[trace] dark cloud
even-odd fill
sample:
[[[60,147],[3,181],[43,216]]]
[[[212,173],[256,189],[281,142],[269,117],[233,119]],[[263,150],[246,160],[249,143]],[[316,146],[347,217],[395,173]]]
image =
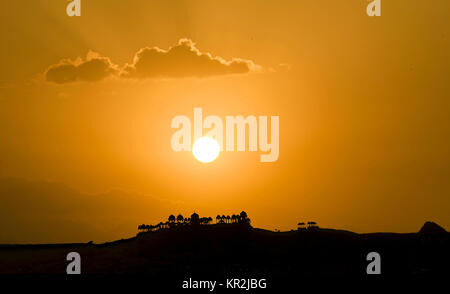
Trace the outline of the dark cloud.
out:
[[[144,220],[155,221],[166,217],[170,211],[169,207],[173,207],[173,203],[165,201],[145,195],[124,192],[117,190],[99,194],[85,194],[59,183],[32,181],[21,179],[0,179],[0,233],[0,244],[29,243],[50,243],[77,242],[117,240],[126,236],[132,236],[136,234],[136,226]]]
[[[140,49],[135,56],[133,64],[125,66],[122,75],[126,77],[145,78],[161,77],[166,78],[193,77],[202,77],[231,74],[241,74],[249,72],[257,67],[252,61],[240,59],[234,59],[227,61],[220,57],[214,57],[208,53],[203,53],[198,50],[190,39],[181,39],[176,46],[171,47],[169,50],[163,50],[157,47],[149,48],[148,47]]]
[[[242,74],[260,70],[261,67],[252,62],[254,61],[235,58],[228,61],[220,57],[215,57],[208,53],[203,53],[198,50],[192,40],[188,39],[180,39],[176,45],[166,50],[161,49],[157,47],[146,47],[139,50],[135,55],[132,64],[127,64],[120,69],[107,58],[92,52],[89,53],[86,59],[77,59],[76,61],[64,60],[58,64],[50,66],[46,73],[46,80],[52,82],[60,84],[78,81],[98,81],[112,75],[116,75],[120,77],[141,79],[148,78],[171,78],[194,77],[205,77],[232,74]]]
[[[110,76],[119,73],[116,65],[112,64],[109,58],[100,56],[99,54],[93,52],[89,52],[85,60],[79,58],[75,61],[67,60],[63,60],[58,64],[50,66],[45,75],[47,81],[48,81],[60,84],[78,81],[98,81]]]

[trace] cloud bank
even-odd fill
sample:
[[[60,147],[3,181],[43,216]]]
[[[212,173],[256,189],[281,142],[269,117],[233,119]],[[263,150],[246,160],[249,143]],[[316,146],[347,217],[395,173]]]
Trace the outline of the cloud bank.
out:
[[[223,58],[217,56],[213,56],[209,53],[202,53],[191,39],[180,39],[176,45],[166,50],[161,49],[157,47],[146,47],[139,50],[135,55],[131,64],[126,64],[122,67],[113,64],[110,59],[90,51],[85,59],[79,58],[73,62],[69,60],[63,60],[57,64],[50,66],[46,72],[45,77],[47,81],[59,84],[81,81],[88,81],[90,82],[99,81],[111,76],[115,76],[119,78],[131,78],[136,79],[159,78],[209,77],[214,76],[234,74],[243,74],[260,70],[262,66],[256,65],[253,61],[238,58],[234,58],[228,61]]]
[[[170,209],[174,204],[163,200],[143,195],[125,192],[116,190],[100,194],[85,194],[59,183],[44,182],[19,179],[0,179],[0,240],[0,244],[29,243],[56,243],[87,242],[91,240],[98,242],[117,240],[126,236],[134,236],[136,232],[136,226],[145,220],[154,221],[164,218],[170,213]]]

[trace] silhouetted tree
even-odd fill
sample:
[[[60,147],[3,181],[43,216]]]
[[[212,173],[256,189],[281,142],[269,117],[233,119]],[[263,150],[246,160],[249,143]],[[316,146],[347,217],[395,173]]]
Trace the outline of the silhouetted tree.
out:
[[[174,215],[170,215],[168,218],[168,222],[175,222],[175,216]]]
[[[180,213],[177,217],[177,219],[176,219],[178,223],[179,223],[183,222],[184,218]]]
[[[219,215],[217,215],[216,218],[216,223],[217,223],[223,218]]]
[[[200,223],[205,224],[209,224],[212,220],[212,218],[210,217],[204,217],[200,218]]]

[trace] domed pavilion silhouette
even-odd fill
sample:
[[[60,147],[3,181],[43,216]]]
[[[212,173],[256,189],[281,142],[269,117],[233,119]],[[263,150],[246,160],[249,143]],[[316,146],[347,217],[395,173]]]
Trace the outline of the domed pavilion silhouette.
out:
[[[191,216],[191,218],[189,219],[191,219],[190,223],[194,225],[198,224],[200,223],[200,219],[198,214],[194,212]]]

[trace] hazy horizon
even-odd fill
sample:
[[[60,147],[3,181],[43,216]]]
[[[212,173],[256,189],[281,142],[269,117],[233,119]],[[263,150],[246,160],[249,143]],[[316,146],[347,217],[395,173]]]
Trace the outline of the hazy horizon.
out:
[[[16,178],[0,179],[0,195],[15,195],[15,197],[0,197],[0,204],[3,212],[0,216],[0,244],[34,244],[57,243],[85,243],[91,241],[98,243],[108,242],[135,236],[138,232],[137,226],[143,223],[155,225],[162,221],[167,221],[168,216],[181,214],[185,217],[189,217],[194,211],[201,216],[210,216],[215,220],[216,215],[227,215],[238,214],[242,209],[248,213],[253,227],[271,230],[291,231],[297,229],[297,222],[283,227],[276,223],[265,223],[253,218],[250,210],[244,208],[231,211],[225,211],[220,208],[206,208],[201,206],[191,211],[187,211],[184,204],[118,189],[111,189],[102,193],[84,193],[73,188],[60,183],[48,181],[32,181]],[[318,223],[322,228],[349,230],[358,233],[392,232],[382,228],[377,231],[357,231],[347,228],[336,227],[331,224]],[[421,223],[413,224],[417,227],[411,231],[393,232],[394,233],[416,233],[426,221],[437,221],[433,219],[426,219]],[[316,219],[307,219],[298,215],[298,222],[314,221]],[[20,230],[10,230],[19,223]]]

